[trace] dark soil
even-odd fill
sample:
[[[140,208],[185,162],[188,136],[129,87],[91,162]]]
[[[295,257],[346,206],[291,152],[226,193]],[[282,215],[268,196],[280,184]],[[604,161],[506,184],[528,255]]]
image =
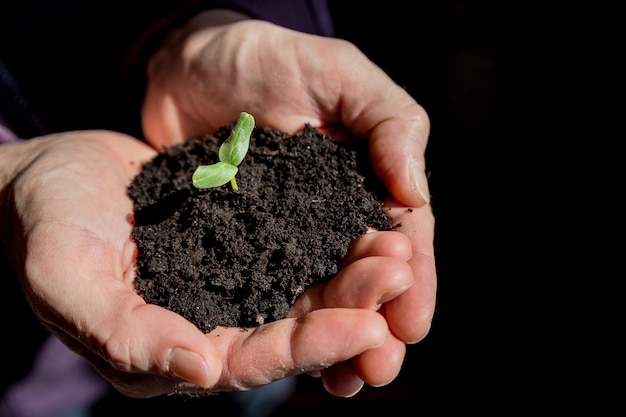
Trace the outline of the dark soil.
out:
[[[225,126],[215,134],[166,149],[146,164],[129,187],[129,194],[135,205],[135,222],[133,237],[138,247],[136,288],[148,303],[156,304],[178,313],[207,333],[217,326],[252,327],[286,317],[289,307],[306,288],[335,275],[351,241],[366,232],[369,226],[383,231],[391,228],[390,219],[384,212],[382,205],[387,192],[371,173],[366,147],[360,142],[340,145],[307,124],[301,132],[290,134],[267,128],[256,130],[251,138],[250,149],[237,174],[238,191],[234,191],[229,184],[217,188],[197,189],[192,186],[191,176],[197,166],[217,162],[218,147],[230,133],[232,126]]]

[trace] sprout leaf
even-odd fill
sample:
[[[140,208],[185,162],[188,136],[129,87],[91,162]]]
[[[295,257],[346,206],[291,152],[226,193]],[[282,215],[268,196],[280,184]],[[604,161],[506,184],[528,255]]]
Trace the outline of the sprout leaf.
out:
[[[197,188],[205,188],[221,186],[230,181],[233,189],[238,190],[237,183],[235,177],[238,171],[238,166],[243,160],[249,149],[250,138],[255,125],[255,120],[249,113],[242,112],[233,131],[220,147],[218,155],[220,161],[212,165],[202,165],[197,167],[192,176],[192,183]]]
[[[219,160],[228,163],[237,167],[242,162],[249,148],[250,137],[254,127],[254,118],[248,113],[242,112],[232,133],[221,146],[219,150]]]
[[[199,166],[193,173],[192,178],[193,185],[197,188],[202,188],[217,187],[225,184],[231,180],[236,175],[238,168],[230,164],[222,162],[215,163],[217,164]]]

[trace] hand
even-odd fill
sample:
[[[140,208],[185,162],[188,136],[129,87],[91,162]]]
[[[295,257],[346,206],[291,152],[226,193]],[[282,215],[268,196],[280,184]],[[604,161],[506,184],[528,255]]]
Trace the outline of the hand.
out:
[[[158,148],[215,131],[222,125],[234,122],[241,110],[254,114],[258,126],[269,126],[286,131],[300,130],[307,122],[340,140],[355,137],[368,141],[373,168],[395,199],[387,205],[395,224],[403,224],[398,230],[409,238],[411,249],[410,263],[415,284],[386,302],[380,312],[387,320],[392,336],[382,347],[360,355],[354,361],[324,370],[323,377],[328,391],[342,395],[356,388],[360,379],[377,386],[389,382],[399,371],[407,343],[416,343],[428,333],[434,312],[436,293],[436,274],[434,252],[434,220],[430,204],[424,157],[430,125],[424,109],[403,89],[396,84],[353,45],[345,41],[299,33],[264,22],[247,20],[234,12],[203,12],[169,38],[164,47],[153,56],[148,69],[148,88],[143,110],[143,125],[148,141]],[[342,298],[343,303],[321,303],[331,307],[355,307]],[[230,24],[215,25],[219,14]]]
[[[343,40],[309,35],[279,27],[263,21],[249,20],[215,26],[215,12],[203,12],[170,36],[168,41],[152,58],[148,66],[148,85],[142,114],[144,131],[147,139],[156,149],[216,131],[223,125],[235,122],[241,110],[254,114],[257,126],[268,126],[289,132],[301,129],[307,122],[339,138],[353,136],[369,141],[373,167],[394,197],[406,205],[421,207],[430,200],[424,171],[424,153],[429,132],[429,120],[423,108],[403,89],[396,84],[353,45]],[[222,12],[227,22],[245,18],[233,12]]]
[[[99,131],[86,131],[58,134],[0,147],[0,207],[1,213],[0,234],[10,260],[21,280],[27,298],[38,318],[69,347],[89,360],[99,372],[121,392],[132,397],[148,397],[171,392],[213,392],[251,388],[291,375],[317,372],[336,365],[339,372],[351,358],[383,357],[372,352],[384,351],[393,338],[384,315],[376,311],[381,303],[386,303],[385,315],[394,317],[392,305],[402,298],[397,295],[411,290],[415,275],[405,260],[411,256],[410,243],[403,235],[393,232],[377,232],[366,235],[353,244],[341,273],[329,283],[307,291],[289,318],[246,331],[235,328],[219,328],[206,335],[178,314],[144,301],[133,287],[135,246],[132,242],[132,204],[125,191],[142,164],[154,156],[155,151],[139,141],[118,133]],[[389,379],[387,368],[379,370],[371,360],[361,366],[356,358],[356,379],[348,368],[347,379],[336,373],[323,378],[331,392],[344,396],[356,392],[363,381],[375,383]],[[399,368],[398,357],[391,358]]]

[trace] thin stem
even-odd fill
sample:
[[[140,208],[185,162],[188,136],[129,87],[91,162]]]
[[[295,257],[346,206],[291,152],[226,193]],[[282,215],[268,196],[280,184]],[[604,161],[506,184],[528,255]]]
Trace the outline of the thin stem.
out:
[[[233,189],[233,190],[237,191],[238,190],[238,186],[235,178],[234,176],[230,181],[231,185]]]

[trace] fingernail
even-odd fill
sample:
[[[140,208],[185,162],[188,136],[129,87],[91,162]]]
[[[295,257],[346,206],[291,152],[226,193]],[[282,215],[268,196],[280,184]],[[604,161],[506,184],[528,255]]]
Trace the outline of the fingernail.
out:
[[[416,160],[411,163],[411,172],[412,180],[416,190],[425,203],[430,203],[430,195],[427,178],[425,172],[425,167],[421,161]]]
[[[432,324],[433,323],[429,323],[429,325],[427,329],[422,333],[420,337],[412,341],[408,341],[407,344],[416,344],[420,342],[429,334]]]
[[[179,378],[205,388],[209,388],[209,379],[208,370],[205,362],[199,354],[181,348],[175,348],[170,355],[169,362],[167,367],[169,372]]]
[[[361,391],[364,386],[364,383],[361,383],[360,386],[356,387],[355,388],[354,392],[353,392],[349,394],[344,396],[344,398],[349,398],[353,397]]]

